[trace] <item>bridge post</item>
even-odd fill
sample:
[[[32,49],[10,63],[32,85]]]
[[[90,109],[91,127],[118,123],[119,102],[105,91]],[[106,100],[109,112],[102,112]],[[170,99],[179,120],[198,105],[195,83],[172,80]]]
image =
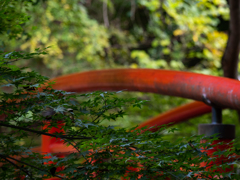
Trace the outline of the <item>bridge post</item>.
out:
[[[213,148],[206,150],[202,150],[207,153],[208,156],[213,157],[213,153],[219,150],[223,151],[227,149],[231,149],[232,145],[231,141],[236,138],[235,137],[235,125],[227,124],[222,124],[222,109],[220,108],[212,107],[212,123],[210,124],[199,124],[198,129],[198,133],[199,135],[212,136],[217,133],[217,136],[218,140],[213,141],[212,146],[213,144]],[[221,165],[224,161],[226,162],[232,160],[227,157],[220,156],[213,162],[212,160],[210,163],[205,162],[201,163],[202,167],[206,166],[206,170],[208,170],[213,165]],[[234,169],[233,165],[231,165],[230,168],[226,168],[224,171],[222,168],[218,168],[214,171],[217,171],[221,173],[226,172],[232,172]]]

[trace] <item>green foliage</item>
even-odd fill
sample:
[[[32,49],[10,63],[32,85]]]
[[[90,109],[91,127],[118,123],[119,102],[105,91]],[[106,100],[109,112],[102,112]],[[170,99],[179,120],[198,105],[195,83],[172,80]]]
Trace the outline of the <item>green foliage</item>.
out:
[[[50,69],[59,69],[59,73],[64,73],[75,72],[91,66],[95,68],[102,66],[101,60],[104,55],[104,48],[109,47],[108,36],[104,27],[98,24],[96,21],[89,18],[85,7],[77,0],[70,1],[62,0],[54,0],[52,1],[41,1],[37,4],[28,3],[28,9],[22,12],[24,12],[31,15],[30,20],[25,24],[24,29],[28,34],[28,36],[23,36],[24,41],[21,42],[20,48],[23,50],[27,50],[32,51],[36,48],[43,48],[49,46],[53,47],[49,51],[47,56],[43,56],[39,57],[38,61],[42,61],[45,66]],[[64,56],[68,56],[67,60]],[[77,63],[78,67],[75,70]],[[70,65],[69,62],[73,62]]]
[[[226,33],[221,31],[219,27],[224,22],[229,20],[229,10],[225,0],[220,0],[211,2],[207,1],[190,1],[182,0],[178,1],[166,0],[161,1],[157,0],[148,0],[124,1],[116,0],[111,2],[114,8],[107,14],[110,22],[110,27],[121,29],[120,33],[129,34],[123,39],[133,38],[127,46],[117,40],[120,35],[110,34],[110,41],[111,45],[108,50],[109,53],[118,46],[120,51],[125,48],[129,47],[125,57],[129,59],[125,64],[134,68],[138,67],[145,68],[169,68],[179,70],[190,68],[195,71],[208,69],[203,73],[219,75],[220,61],[227,37]],[[101,5],[101,1],[95,1],[87,6],[89,15],[100,23],[102,23],[102,12],[99,12],[97,8]],[[119,63],[118,58],[114,62]],[[131,58],[127,55],[131,53]]]
[[[177,70],[183,70],[189,67],[193,71],[209,74],[219,75],[220,62],[223,51],[226,44],[227,36],[225,32],[218,30],[223,20],[228,22],[229,18],[229,11],[225,0],[218,0],[213,2],[196,0],[192,1],[181,0],[179,1],[165,0],[161,1],[157,0],[141,0],[133,1],[123,0],[108,1],[108,18],[110,22],[110,28],[103,27],[103,13],[100,7],[104,1],[94,1],[88,2],[76,0],[71,1],[61,0],[54,0],[50,1],[39,1],[35,4],[25,0],[21,3],[14,2],[15,12],[19,14],[29,13],[30,20],[25,24],[24,29],[25,35],[22,34],[23,42],[15,44],[23,50],[28,50],[32,51],[37,48],[43,48],[48,46],[52,46],[47,57],[42,56],[37,60],[56,74],[64,74],[72,72],[78,72],[83,70],[123,66],[135,68],[169,68]],[[37,64],[32,62],[29,64],[33,67]],[[4,9],[8,11],[11,6]],[[54,69],[58,69],[57,73]]]
[[[21,37],[20,36],[23,31],[21,25],[26,22],[29,17],[25,14],[20,11],[19,10],[20,7],[16,4],[19,4],[15,1],[9,0],[1,0],[0,3],[0,24],[1,22],[0,34],[5,34],[6,31],[8,35],[11,38]],[[2,40],[1,43],[3,43]],[[17,5],[17,9],[16,7]]]
[[[115,97],[119,92],[96,92],[78,95],[74,93],[66,92],[52,89],[50,84],[47,83],[48,78],[42,76],[35,72],[24,72],[24,68],[18,68],[10,63],[16,60],[43,53],[38,50],[39,52],[29,54],[19,53],[14,53],[10,54],[2,53],[0,71],[2,73],[0,85],[13,87],[13,92],[5,93],[1,93],[0,112],[1,117],[6,117],[0,122],[0,126],[5,129],[0,135],[0,161],[1,165],[0,176],[5,179],[10,179],[24,177],[31,179],[40,179],[52,177],[59,177],[63,179],[94,179],[98,178],[103,179],[119,178],[125,176],[126,178],[135,179],[139,177],[146,179],[159,177],[160,178],[189,179],[199,179],[198,175],[205,179],[210,179],[215,176],[221,177],[236,178],[237,174],[214,172],[214,169],[221,167],[225,168],[236,163],[237,157],[232,154],[239,152],[234,149],[230,152],[226,151],[218,151],[216,155],[233,156],[232,159],[217,166],[211,166],[208,171],[204,170],[210,165],[199,166],[201,162],[208,162],[216,160],[217,157],[208,157],[202,149],[212,149],[211,142],[217,138],[209,139],[208,143],[200,143],[203,138],[208,139],[207,137],[198,136],[187,138],[180,138],[174,143],[164,140],[164,136],[167,132],[166,127],[161,127],[158,131],[152,132],[146,129],[135,130],[135,127],[129,130],[101,125],[102,121],[114,121],[124,115],[123,106],[141,106],[143,102],[133,98],[125,99]],[[72,146],[75,150],[67,156],[61,158],[56,154],[37,153],[31,150],[31,144],[20,145],[20,141],[25,138],[29,137],[29,133],[40,135],[46,135],[51,137],[60,138],[65,145]],[[66,132],[52,133],[47,132],[53,127],[57,127],[60,119],[65,125],[61,128]],[[57,172],[57,167],[65,167],[61,170]],[[40,130],[44,125],[48,127],[44,130]],[[81,99],[79,104],[75,99]],[[174,128],[168,132],[175,132]],[[50,116],[47,112],[52,112]]]

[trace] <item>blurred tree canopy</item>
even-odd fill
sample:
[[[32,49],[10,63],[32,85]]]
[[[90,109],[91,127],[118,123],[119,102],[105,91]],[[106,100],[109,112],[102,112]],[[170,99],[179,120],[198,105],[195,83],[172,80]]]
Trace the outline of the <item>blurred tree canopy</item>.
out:
[[[35,64],[43,63],[41,64],[52,70],[51,76],[99,68],[127,67],[138,68],[164,68],[182,70],[200,71],[204,73],[218,75],[220,72],[220,62],[227,39],[226,33],[228,26],[224,25],[229,19],[229,9],[225,0],[215,0],[211,1],[205,0],[200,1],[196,0],[111,0],[104,1],[102,0],[74,0],[70,1],[62,0],[53,0],[49,1],[39,0],[31,1],[16,1],[13,6],[19,10],[19,13],[28,13],[30,20],[24,26],[24,31],[21,44],[14,42],[9,42],[4,46],[18,47],[22,50],[31,50],[44,47],[51,46],[50,55],[41,59],[36,60]],[[107,12],[103,13],[104,7],[104,3],[107,3]],[[107,15],[107,20],[110,25],[106,25],[104,15]],[[23,3],[27,4],[25,8],[21,8]]]
[[[190,71],[214,75],[222,75],[221,60],[227,41],[227,35],[229,20],[229,8],[226,0],[118,0],[53,0],[49,1],[45,0],[21,0],[19,1],[11,1],[13,8],[8,11],[18,11],[21,18],[21,13],[28,13],[30,20],[24,24],[23,31],[15,37],[22,39],[20,41],[13,38],[10,40],[0,34],[2,49],[10,51],[15,49],[32,51],[38,48],[43,48],[51,46],[48,56],[41,56],[37,59],[25,62],[24,66],[28,66],[44,75],[51,77],[88,70],[112,68],[145,68],[168,69]],[[150,100],[142,110],[132,110],[131,115],[125,118],[124,126],[128,126],[135,125],[148,118],[189,101],[181,98],[176,98],[150,94],[135,93],[139,98]],[[185,124],[177,125],[186,129],[185,133],[192,134],[197,133],[197,124],[210,122],[210,115],[204,116],[187,122],[187,129]],[[225,117],[231,123],[237,124],[237,119],[236,114],[228,110],[223,112]],[[7,20],[1,17],[1,21],[7,23]],[[133,93],[125,93],[129,96],[133,96]]]

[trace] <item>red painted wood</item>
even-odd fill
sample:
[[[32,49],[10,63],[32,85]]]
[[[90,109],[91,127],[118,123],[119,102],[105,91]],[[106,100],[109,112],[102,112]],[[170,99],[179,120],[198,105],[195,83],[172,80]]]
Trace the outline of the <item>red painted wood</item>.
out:
[[[219,106],[240,110],[240,82],[232,79],[220,77],[206,75],[188,72],[173,71],[167,70],[145,69],[113,69],[109,70],[100,70],[78,73],[63,76],[50,80],[58,82],[52,87],[56,89],[81,93],[99,90],[103,90],[116,91],[120,90],[135,91],[156,93],[166,95],[182,97],[199,101],[203,101],[204,98]]]
[[[182,122],[186,121],[192,118],[197,117],[204,114],[209,113],[211,112],[211,108],[212,107],[208,106],[202,102],[196,101],[194,101],[194,102],[183,105],[170,110],[152,118],[140,124],[137,128],[138,129],[140,129],[146,126],[150,127],[155,126],[160,126],[165,124],[174,123],[170,125],[173,125]],[[151,131],[157,130],[159,128],[152,128]]]

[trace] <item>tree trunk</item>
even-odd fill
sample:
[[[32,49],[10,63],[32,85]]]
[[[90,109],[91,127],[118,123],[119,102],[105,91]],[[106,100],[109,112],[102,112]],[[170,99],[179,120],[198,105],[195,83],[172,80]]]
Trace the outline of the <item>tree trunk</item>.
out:
[[[230,20],[229,29],[228,36],[229,34],[227,45],[224,54],[222,58],[222,65],[223,73],[224,77],[226,77],[239,80],[238,79],[238,70],[239,52],[240,32],[240,7],[240,1],[238,0],[230,0],[226,1],[228,2],[230,10]],[[238,112],[238,118],[240,124],[240,111],[236,111]]]
[[[230,14],[230,20],[229,35],[227,45],[224,54],[222,58],[222,65],[224,77],[226,77],[234,79],[238,79],[238,62],[239,50],[240,30],[240,16],[239,9],[240,1],[238,0],[229,0]]]

